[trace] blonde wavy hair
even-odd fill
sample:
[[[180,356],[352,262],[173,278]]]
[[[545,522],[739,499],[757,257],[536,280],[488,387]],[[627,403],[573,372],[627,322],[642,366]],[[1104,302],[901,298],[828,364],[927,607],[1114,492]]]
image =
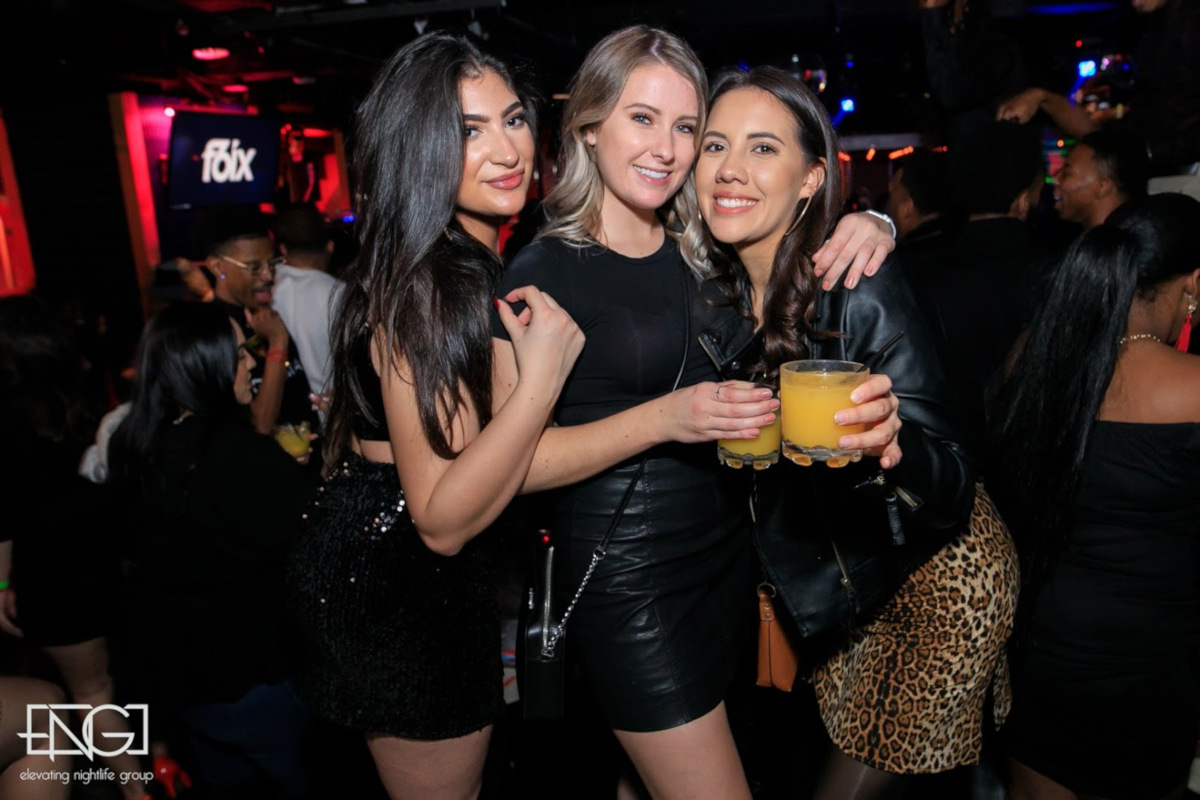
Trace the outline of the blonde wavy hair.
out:
[[[564,107],[558,181],[544,200],[548,220],[538,237],[553,236],[579,246],[598,244],[596,234],[600,229],[604,186],[590,147],[585,138],[588,130],[602,123],[612,112],[630,74],[645,64],[662,64],[672,68],[695,87],[699,112],[697,132],[702,131],[705,123],[708,83],[704,68],[690,46],[680,37],[664,30],[638,24],[613,32],[592,48],[571,82],[569,99]],[[683,226],[677,220],[696,217],[694,191],[679,191],[674,198],[663,222],[669,234],[677,238]],[[692,209],[679,208],[690,201]]]

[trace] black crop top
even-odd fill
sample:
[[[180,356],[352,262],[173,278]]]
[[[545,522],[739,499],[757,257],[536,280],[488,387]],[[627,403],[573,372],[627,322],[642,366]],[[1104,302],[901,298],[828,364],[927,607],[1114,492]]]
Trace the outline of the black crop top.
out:
[[[357,379],[367,407],[379,423],[373,425],[359,409],[355,410],[352,423],[352,429],[355,437],[361,441],[389,441],[389,434],[386,419],[380,379],[373,366],[370,351],[371,337],[364,335],[355,347],[352,368],[357,372]]]

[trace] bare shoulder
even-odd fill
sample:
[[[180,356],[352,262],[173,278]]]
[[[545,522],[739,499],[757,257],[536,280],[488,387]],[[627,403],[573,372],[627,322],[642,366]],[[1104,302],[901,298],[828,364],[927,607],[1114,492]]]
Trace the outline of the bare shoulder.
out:
[[[1164,358],[1164,376],[1163,399],[1166,406],[1163,410],[1178,418],[1164,421],[1183,422],[1200,422],[1200,356],[1173,350]]]
[[[1116,421],[1155,423],[1200,422],[1200,357],[1162,347],[1124,357],[1118,364],[1100,412],[1100,418]]]

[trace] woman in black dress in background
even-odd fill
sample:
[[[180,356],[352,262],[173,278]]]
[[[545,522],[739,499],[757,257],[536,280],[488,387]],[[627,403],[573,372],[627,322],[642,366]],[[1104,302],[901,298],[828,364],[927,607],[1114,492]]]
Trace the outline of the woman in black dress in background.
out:
[[[292,562],[291,589],[308,642],[308,661],[301,679],[301,694],[316,712],[332,722],[363,731],[385,787],[392,798],[455,799],[478,795],[491,726],[502,706],[499,615],[488,565],[474,538],[492,523],[519,489],[548,415],[583,342],[582,333],[551,297],[527,286],[520,293],[530,306],[519,317],[502,308],[505,328],[514,339],[520,375],[514,396],[492,415],[489,312],[501,266],[497,251],[500,225],[523,207],[533,168],[532,110],[502,63],[480,52],[467,38],[435,32],[406,45],[387,62],[357,113],[355,159],[361,253],[346,275],[347,286],[333,331],[334,397],[328,420],[326,483],[308,513],[305,530]]]
[[[147,323],[139,348],[130,410],[109,444],[110,483],[129,543],[129,645],[144,679],[135,687],[144,691],[159,736],[167,721],[181,720],[191,742],[204,786],[241,796],[308,797],[311,790],[304,755],[311,720],[288,683],[294,643],[282,594],[283,562],[313,487],[305,471],[272,438],[253,431],[248,408],[252,398],[250,371],[254,364],[241,330],[214,304],[181,303],[162,310]]]
[[[1172,348],[1185,319],[1195,312],[1200,280],[1200,203],[1184,195],[1160,194],[1119,209],[1105,224],[1084,234],[1070,249],[1032,326],[1010,383],[1001,429],[1006,504],[1001,505],[1018,542],[1025,578],[1015,647],[1013,712],[1004,730],[1013,767],[1010,796],[1017,800],[1086,797],[1139,800],[1182,797],[1200,726],[1200,424],[1200,359]]]

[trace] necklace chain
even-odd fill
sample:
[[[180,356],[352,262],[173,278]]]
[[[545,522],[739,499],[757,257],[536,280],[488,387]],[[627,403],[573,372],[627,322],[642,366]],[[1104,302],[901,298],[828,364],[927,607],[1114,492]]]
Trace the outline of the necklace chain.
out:
[[[1124,345],[1130,342],[1141,340],[1151,340],[1162,344],[1162,340],[1156,335],[1149,333],[1141,333],[1121,337],[1119,340],[1119,345]]]

